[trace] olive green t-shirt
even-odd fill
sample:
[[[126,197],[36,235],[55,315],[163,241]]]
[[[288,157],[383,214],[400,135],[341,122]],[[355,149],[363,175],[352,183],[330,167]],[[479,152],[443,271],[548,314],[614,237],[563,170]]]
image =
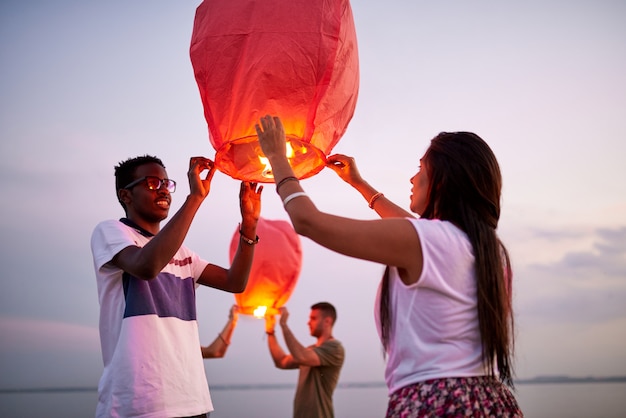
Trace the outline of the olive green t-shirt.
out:
[[[334,409],[332,396],[338,381],[345,354],[342,344],[336,339],[325,341],[320,347],[310,346],[317,354],[320,360],[320,366],[315,367],[303,366],[299,366],[299,377],[294,402],[294,418],[334,418]]]

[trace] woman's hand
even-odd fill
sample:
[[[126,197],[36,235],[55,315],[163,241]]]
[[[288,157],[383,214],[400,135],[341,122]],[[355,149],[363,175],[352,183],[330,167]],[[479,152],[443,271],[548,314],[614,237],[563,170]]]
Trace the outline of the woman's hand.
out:
[[[262,150],[266,157],[270,160],[281,157],[286,158],[286,139],[284,130],[280,117],[267,115],[259,119],[261,124],[255,124],[255,127]]]
[[[239,311],[239,307],[235,304],[234,306],[233,304],[229,312],[229,320],[236,322],[238,321]]]
[[[347,183],[354,186],[355,185],[364,182],[357,168],[355,158],[340,154],[328,156],[326,166],[330,168],[337,173],[338,176]]]

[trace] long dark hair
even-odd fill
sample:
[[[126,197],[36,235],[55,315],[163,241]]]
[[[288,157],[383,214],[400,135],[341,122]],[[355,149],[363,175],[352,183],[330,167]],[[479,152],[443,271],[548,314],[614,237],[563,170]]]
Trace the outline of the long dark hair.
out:
[[[430,180],[427,205],[420,218],[450,221],[466,233],[474,249],[477,284],[477,306],[482,349],[482,357],[490,376],[494,376],[497,367],[500,380],[513,387],[513,368],[512,361],[514,342],[514,325],[511,294],[512,290],[512,274],[508,252],[495,232],[500,215],[500,201],[502,182],[500,169],[494,154],[486,143],[476,134],[468,132],[444,133],[435,136],[422,160]],[[382,280],[380,312],[383,346],[388,347],[391,322],[391,314],[389,296],[389,269],[388,266]]]

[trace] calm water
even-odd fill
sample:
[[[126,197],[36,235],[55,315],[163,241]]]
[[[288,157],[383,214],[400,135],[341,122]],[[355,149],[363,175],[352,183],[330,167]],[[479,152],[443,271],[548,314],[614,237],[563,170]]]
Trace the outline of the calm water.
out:
[[[618,418],[626,417],[626,383],[570,383],[568,384],[518,384],[516,396],[527,418]],[[0,417],[5,418],[39,417],[44,418],[82,418],[94,416],[97,393],[88,391],[84,392],[73,392],[29,393],[0,393]],[[211,390],[215,409],[210,418],[290,418],[293,395],[293,388],[270,389],[229,389]],[[356,388],[339,387],[335,393],[335,410],[337,418],[379,418],[384,416],[387,398],[385,386]]]

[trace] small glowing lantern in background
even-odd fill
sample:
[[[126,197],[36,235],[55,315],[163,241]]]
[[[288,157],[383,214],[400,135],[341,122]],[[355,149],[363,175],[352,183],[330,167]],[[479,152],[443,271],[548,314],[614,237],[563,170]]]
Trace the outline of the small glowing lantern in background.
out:
[[[343,135],[353,115],[357,100],[359,81],[358,55],[355,28],[349,0],[205,0],[197,7],[191,42],[190,56],[203,105],[211,143],[216,151],[215,162],[219,170],[236,179],[266,183],[274,181],[271,170],[261,151],[254,126],[266,114],[280,116],[288,141],[288,157],[296,175],[300,179],[312,176],[324,168],[327,156]]]
[[[257,227],[257,235],[261,237],[255,249],[255,253],[247,286],[245,291],[234,296],[241,313],[255,316],[261,318],[266,314],[278,314],[278,309],[286,303],[295,287],[300,273],[302,262],[302,251],[299,237],[289,222],[282,220],[268,220],[260,217]],[[231,264],[241,238],[238,229],[233,235],[230,246],[230,258]]]

